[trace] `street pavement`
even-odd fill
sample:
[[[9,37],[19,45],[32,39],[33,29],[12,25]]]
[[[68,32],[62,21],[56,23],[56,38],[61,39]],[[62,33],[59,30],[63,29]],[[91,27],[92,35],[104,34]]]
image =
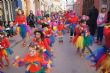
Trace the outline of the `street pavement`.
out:
[[[95,69],[89,66],[92,64],[88,61],[84,59],[86,58],[82,58],[77,54],[76,53],[76,49],[69,41],[69,37],[70,36],[66,35],[64,37],[64,42],[63,44],[59,43],[57,38],[56,37],[56,41],[52,49],[53,49],[54,53],[54,57],[53,62],[54,66],[53,64],[53,69],[51,73],[96,73]],[[11,65],[8,67],[4,69],[3,68],[4,73],[25,73],[25,67],[17,68],[13,66],[12,65],[12,64],[14,60],[15,56],[19,56],[24,57],[28,51],[28,48],[27,47],[25,48],[22,47],[22,41],[20,37],[18,36],[16,36],[10,39],[10,40],[12,43],[12,47],[14,51],[14,54],[11,56],[10,57]],[[30,40],[28,37],[27,44],[29,44]],[[95,45],[91,47],[96,47],[94,48],[98,47]]]

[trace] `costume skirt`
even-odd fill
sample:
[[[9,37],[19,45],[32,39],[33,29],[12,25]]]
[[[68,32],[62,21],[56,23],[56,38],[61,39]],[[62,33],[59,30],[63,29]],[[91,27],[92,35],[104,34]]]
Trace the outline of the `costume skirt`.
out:
[[[88,46],[92,45],[93,39],[93,37],[91,36],[84,36],[84,45],[85,47]]]
[[[42,67],[42,69],[38,72],[33,72],[35,73],[46,73],[45,69]],[[24,72],[27,73],[33,73],[29,71],[28,71]]]
[[[78,36],[78,37],[75,44],[76,45],[76,49],[77,48],[83,49],[84,47],[84,37],[82,36]]]
[[[53,30],[56,31],[57,31],[57,27],[55,26],[53,26]]]

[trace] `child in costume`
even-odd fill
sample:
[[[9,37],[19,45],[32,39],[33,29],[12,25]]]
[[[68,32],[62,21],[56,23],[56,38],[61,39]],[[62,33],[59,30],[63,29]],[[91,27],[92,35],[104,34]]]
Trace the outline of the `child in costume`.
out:
[[[77,25],[78,21],[78,17],[75,13],[74,11],[72,14],[71,12],[70,23],[71,23],[70,26],[70,41],[71,41],[74,34],[74,30],[76,25]]]
[[[58,31],[59,42],[63,42],[63,31],[65,27],[62,21],[59,22],[57,27]]]
[[[86,26],[86,21],[85,20],[81,20],[80,23],[80,25],[77,25],[75,29],[75,36],[73,41],[75,44],[77,49],[78,48],[77,52],[78,50],[79,52],[79,49],[81,49],[80,52],[81,55],[84,54],[85,48],[87,48],[88,49],[90,53],[92,53],[91,49],[89,47],[92,43],[92,37],[90,35],[89,29],[87,25]]]
[[[81,53],[80,54],[82,53],[82,49],[84,48],[84,44],[83,41],[84,43],[84,38],[82,33],[83,29],[82,29],[80,24],[81,24],[80,22],[77,26],[76,24],[75,30],[75,34],[76,34],[74,38],[73,39],[73,43],[77,49],[77,53]]]
[[[45,36],[46,39],[50,41],[50,44],[48,45],[52,46],[53,45],[55,41],[55,37],[54,37],[52,28],[48,25],[47,25],[42,29],[44,29],[43,32]]]
[[[44,64],[45,66],[46,62],[44,62],[43,57],[41,57],[39,53],[39,48],[38,50],[37,45],[31,45],[33,44],[29,45],[29,53],[23,58],[18,57],[20,56],[16,57],[14,64],[13,62],[14,66],[21,67],[25,65],[26,66],[26,70],[25,73],[46,73],[45,69],[44,68]]]
[[[44,38],[44,34],[40,31],[35,30],[37,31],[34,32],[35,36],[33,40],[33,43],[38,45],[38,47],[42,50],[45,57],[45,60],[49,62],[53,61],[52,60],[52,52],[50,51],[52,51],[50,46],[49,43],[50,43],[48,39]],[[50,65],[50,67],[51,67],[51,66]],[[50,68],[49,67],[49,69],[50,69]]]
[[[33,38],[33,42],[39,46],[40,47],[42,47],[42,49],[44,52],[48,52],[48,56],[51,56],[50,51],[51,53],[51,48],[49,44],[49,42],[45,37],[44,39],[44,35],[43,32],[36,30],[34,33],[35,37]],[[48,42],[48,43],[47,44],[47,42]]]
[[[57,22],[54,20],[52,20],[52,25],[54,33],[57,34]]]
[[[83,30],[84,42],[84,47],[82,51],[83,55],[85,50],[87,47],[87,49],[91,54],[92,52],[92,51],[89,47],[91,44],[92,46],[93,37],[90,35],[89,28],[86,23],[87,19],[86,17],[88,16],[83,15],[82,18],[82,25],[81,26]]]
[[[18,34],[19,32],[21,37],[22,37],[23,41],[23,45],[25,48],[26,44],[26,40],[27,30],[27,25],[26,16],[24,14],[23,10],[19,9],[18,10],[17,15],[15,20],[15,24],[18,26],[17,30]]]
[[[9,63],[8,55],[10,55],[14,52],[9,48],[10,46],[10,42],[6,36],[5,36],[4,32],[0,32],[0,60],[2,65],[4,66],[3,59],[4,57],[5,59],[7,64],[5,65],[8,66],[9,66],[10,62]]]
[[[110,24],[108,23],[104,28],[105,44],[106,45],[102,47],[97,49],[94,51],[93,52],[94,56],[95,55],[94,60],[91,61],[95,63],[96,70],[100,71],[99,72],[99,73],[103,72],[101,73],[109,73],[110,71]],[[90,61],[92,56],[93,57],[91,54],[90,56],[89,54],[88,58]]]

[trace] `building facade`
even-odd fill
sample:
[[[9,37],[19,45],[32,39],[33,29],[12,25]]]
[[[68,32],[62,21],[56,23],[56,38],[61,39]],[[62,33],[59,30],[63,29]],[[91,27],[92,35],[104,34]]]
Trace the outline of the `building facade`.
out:
[[[22,8],[22,1],[20,0],[0,0],[0,21],[10,21],[14,20],[16,13],[16,8],[19,8],[17,7]]]
[[[108,9],[110,9],[110,0],[77,0],[75,4],[74,8],[79,15],[85,14],[89,14],[88,13],[90,9],[91,7],[92,9],[93,4],[99,11],[100,9],[103,4],[108,6]]]

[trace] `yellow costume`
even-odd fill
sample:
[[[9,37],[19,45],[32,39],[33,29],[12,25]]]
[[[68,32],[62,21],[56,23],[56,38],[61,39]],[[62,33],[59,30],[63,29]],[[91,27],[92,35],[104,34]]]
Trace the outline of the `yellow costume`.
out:
[[[79,36],[76,41],[75,46],[76,44],[76,48],[83,49],[84,47],[84,37],[83,36]]]
[[[56,31],[57,29],[56,25],[55,27],[54,25],[53,30]]]
[[[109,73],[110,71],[110,56],[106,56],[108,57],[101,63],[101,66],[99,70],[99,73],[104,69],[106,72],[104,73]]]

